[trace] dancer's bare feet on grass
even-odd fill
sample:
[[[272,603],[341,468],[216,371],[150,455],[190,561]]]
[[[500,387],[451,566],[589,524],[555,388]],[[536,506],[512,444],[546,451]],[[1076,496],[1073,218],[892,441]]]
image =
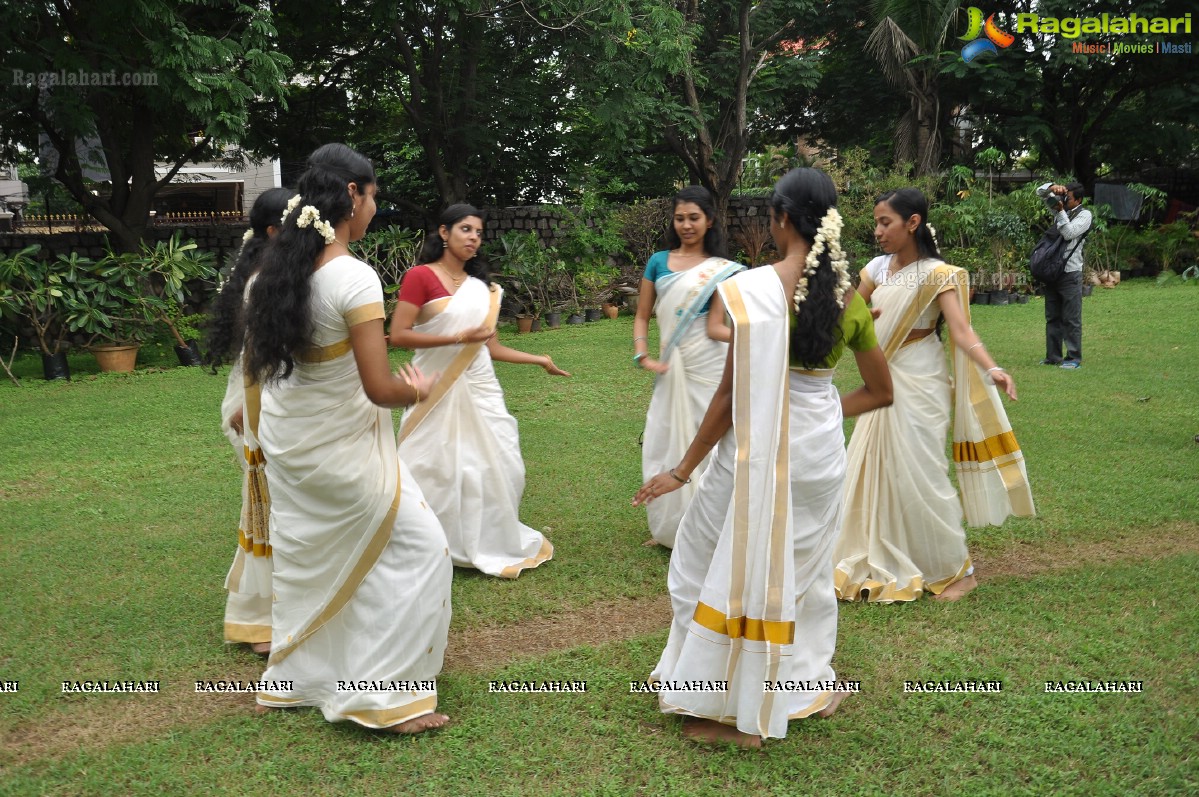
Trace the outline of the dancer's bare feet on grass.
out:
[[[762,739],[758,736],[745,733],[732,726],[725,725],[711,720],[698,718],[684,718],[683,735],[692,740],[704,744],[710,744],[731,743],[740,747],[754,749],[762,748]]]
[[[943,602],[954,602],[964,597],[976,588],[978,584],[976,577],[971,574],[952,584],[948,587],[939,595],[932,596],[932,600]]]
[[[446,715],[435,713],[431,713],[382,729],[384,731],[397,734],[415,734],[444,727],[450,722],[450,718]]]
[[[817,717],[824,719],[832,717],[836,712],[841,702],[851,693],[838,691],[833,693],[830,703],[824,708],[817,712]]]
[[[659,542],[652,538],[642,543],[642,547],[656,547],[661,546]]]
[[[264,656],[269,656],[271,649],[271,642],[257,642],[250,644],[250,649],[256,654]]]

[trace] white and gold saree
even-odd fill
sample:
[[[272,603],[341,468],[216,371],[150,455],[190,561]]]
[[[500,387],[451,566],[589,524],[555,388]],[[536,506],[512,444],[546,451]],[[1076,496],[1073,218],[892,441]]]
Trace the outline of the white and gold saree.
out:
[[[272,688],[258,693],[258,703],[273,707],[318,706],[329,721],[350,720],[371,728],[387,727],[434,711],[437,701],[435,677],[440,671],[447,639],[452,568],[441,528],[409,471],[397,457],[390,412],[371,403],[363,389],[348,335],[353,325],[383,317],[383,297],[378,278],[368,266],[348,256],[332,259],[312,275],[312,303],[315,325],[313,348],[301,357],[290,377],[263,389],[260,430],[272,500],[270,533],[274,562],[273,648],[263,678]]]
[[[827,706],[833,695],[837,608],[832,582],[831,553],[840,514],[845,458],[839,397],[830,374],[788,370],[788,302],[775,270],[763,268],[737,275],[719,287],[734,324],[733,426],[718,444],[679,527],[677,543],[670,561],[669,586],[674,616],[667,645],[651,677],[659,683],[659,703],[664,712],[708,718],[763,737],[785,737],[788,720],[807,716]]]
[[[411,466],[413,474],[445,530],[453,563],[505,578],[515,578],[525,569],[533,568],[552,558],[553,546],[540,532],[519,522],[519,509],[525,481],[525,470],[520,451],[517,423],[507,410],[488,349],[482,342],[418,349],[412,361],[426,373],[442,372],[441,378],[430,396],[404,413],[398,437],[399,454]],[[413,331],[430,334],[454,336],[485,324],[494,328],[502,290],[471,277],[452,296],[431,301],[424,306]]]
[[[656,376],[653,393],[647,413],[642,448],[643,481],[678,464],[695,434],[719,382],[727,352],[727,344],[708,338],[704,307],[721,282],[745,267],[723,258],[712,257],[692,269],[672,273],[655,281],[656,301],[654,310],[658,325],[661,352],[658,358],[669,365],[667,373]],[[664,546],[673,547],[679,522],[695,492],[696,484],[690,484],[647,505],[647,516],[652,538]],[[706,458],[695,470],[701,474],[707,462]]]
[[[969,321],[968,273],[940,261],[922,260],[908,265],[873,289],[872,305],[882,311],[875,329],[891,369],[895,403],[859,417],[850,442],[843,528],[834,554],[837,591],[841,599],[887,602],[916,600],[924,590],[937,595],[972,570],[961,519],[973,526],[1002,523],[1008,515],[1031,516],[1035,513],[1023,458],[996,388],[958,346],[953,346],[956,396],[942,343],[935,334],[904,343],[913,326],[942,292],[952,289]],[[945,448],[953,405],[953,440],[961,500],[949,479]]]
[[[259,415],[259,390],[256,384],[245,385],[239,361],[231,369],[226,393],[222,403],[222,429],[233,447],[242,471],[242,499],[238,530],[238,545],[233,562],[225,580],[225,588],[228,592],[224,622],[224,638],[227,643],[262,643],[271,641],[271,587],[272,565],[268,526],[270,503],[265,477],[265,463],[257,438]],[[229,423],[238,408],[243,410],[243,430],[240,434]]]

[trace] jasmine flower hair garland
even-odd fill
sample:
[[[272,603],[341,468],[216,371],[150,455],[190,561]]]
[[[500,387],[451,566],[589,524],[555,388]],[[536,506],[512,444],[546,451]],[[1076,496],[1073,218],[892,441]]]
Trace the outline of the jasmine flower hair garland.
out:
[[[820,265],[819,256],[827,250],[832,267],[837,277],[837,284],[834,289],[834,296],[838,306],[843,308],[845,304],[844,296],[853,288],[849,276],[847,259],[840,245],[840,235],[843,225],[842,217],[836,207],[830,207],[823,218],[805,262],[805,268],[796,285],[793,295],[793,309],[797,314],[808,293],[808,278],[815,274]]]
[[[333,227],[328,221],[321,219],[319,211],[315,206],[305,205],[296,220],[296,227],[305,228],[311,226],[322,236],[327,246],[337,241]],[[301,195],[296,194],[288,202],[281,218],[281,223],[285,223],[289,215],[299,206],[302,199]]]

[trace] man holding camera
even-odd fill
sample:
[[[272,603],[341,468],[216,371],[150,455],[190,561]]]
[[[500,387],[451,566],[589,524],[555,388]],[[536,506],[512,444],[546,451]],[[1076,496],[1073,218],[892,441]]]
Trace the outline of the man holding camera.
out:
[[[1081,368],[1083,247],[1082,237],[1091,229],[1092,213],[1081,206],[1086,191],[1080,183],[1074,182],[1067,185],[1047,183],[1037,188],[1037,193],[1055,215],[1055,223],[1066,244],[1069,255],[1062,276],[1054,283],[1045,285],[1046,356],[1040,363],[1068,369]],[[1061,356],[1065,344],[1065,359]]]

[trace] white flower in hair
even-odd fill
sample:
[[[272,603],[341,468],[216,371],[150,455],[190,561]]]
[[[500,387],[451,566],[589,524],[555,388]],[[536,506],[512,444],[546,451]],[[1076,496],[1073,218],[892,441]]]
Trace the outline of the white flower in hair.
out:
[[[296,221],[297,228],[306,228],[311,226],[321,235],[327,245],[334,243],[336,238],[332,225],[327,221],[320,218],[319,210],[314,206],[308,205],[303,207]]]
[[[253,228],[248,228],[242,236],[242,240],[243,244],[247,243],[253,238],[255,234]]]
[[[302,200],[301,194],[296,194],[290,198],[281,217],[281,224],[285,222],[292,211],[299,205]]]
[[[932,224],[926,222],[926,226],[932,238],[934,246],[939,249],[939,243],[937,239],[937,234],[935,229]]]
[[[834,295],[838,305],[843,308],[845,304],[845,295],[853,288],[849,276],[847,259],[840,245],[840,234],[843,227],[842,217],[835,207],[830,207],[823,218],[806,259],[804,272],[798,281],[792,298],[794,310],[798,312],[801,304],[806,300],[808,291],[808,277],[815,274],[820,265],[819,256],[826,251],[837,278],[837,284],[834,289]]]

